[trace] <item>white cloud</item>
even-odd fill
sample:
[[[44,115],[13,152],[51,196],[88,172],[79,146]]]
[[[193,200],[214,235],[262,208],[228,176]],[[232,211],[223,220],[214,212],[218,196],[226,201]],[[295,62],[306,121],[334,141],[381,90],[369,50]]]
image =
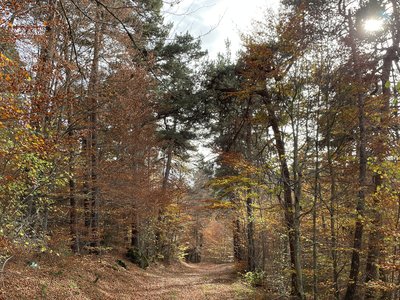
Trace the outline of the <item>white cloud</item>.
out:
[[[224,52],[226,39],[230,39],[232,52],[235,53],[240,49],[240,32],[245,32],[250,29],[252,21],[263,17],[266,10],[272,8],[277,8],[279,4],[279,0],[183,0],[179,5],[172,7],[165,7],[165,14],[167,21],[175,23],[174,32],[181,33],[188,31],[194,36],[202,36],[202,41],[203,47],[209,51],[211,57],[215,57],[218,52]]]

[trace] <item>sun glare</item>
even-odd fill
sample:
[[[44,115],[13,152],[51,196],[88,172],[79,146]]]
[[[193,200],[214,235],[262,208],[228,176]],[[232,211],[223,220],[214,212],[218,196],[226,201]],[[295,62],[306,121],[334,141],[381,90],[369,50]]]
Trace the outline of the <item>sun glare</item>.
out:
[[[367,19],[364,23],[364,27],[365,31],[370,32],[374,32],[381,31],[383,28],[383,20],[379,19]]]

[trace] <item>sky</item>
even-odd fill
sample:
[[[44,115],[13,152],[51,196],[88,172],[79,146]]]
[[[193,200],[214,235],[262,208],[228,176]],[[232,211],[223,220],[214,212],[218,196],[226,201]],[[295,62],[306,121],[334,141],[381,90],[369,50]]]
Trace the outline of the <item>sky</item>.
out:
[[[164,6],[164,14],[166,21],[174,23],[172,34],[189,32],[195,37],[201,37],[203,50],[207,48],[210,58],[216,58],[217,54],[226,52],[226,39],[230,40],[230,49],[233,56],[240,48],[241,43],[240,38],[240,32],[244,33],[251,29],[252,21],[259,20],[266,15],[268,9],[278,10],[280,0],[180,0],[179,5],[175,5],[171,7]],[[194,142],[200,154],[204,155],[206,161],[213,160],[216,156],[207,145],[210,141],[202,139]],[[191,165],[195,165],[196,155],[192,159]]]
[[[171,7],[167,5],[163,8],[166,20],[174,23],[173,33],[184,33],[187,31],[196,37],[201,37],[203,48],[208,50],[210,57],[215,57],[220,52],[225,52],[226,39],[230,39],[232,55],[240,49],[240,32],[246,32],[251,28],[252,20],[256,19],[260,19],[264,16],[267,9],[277,9],[279,5],[279,0],[182,0],[179,4]]]

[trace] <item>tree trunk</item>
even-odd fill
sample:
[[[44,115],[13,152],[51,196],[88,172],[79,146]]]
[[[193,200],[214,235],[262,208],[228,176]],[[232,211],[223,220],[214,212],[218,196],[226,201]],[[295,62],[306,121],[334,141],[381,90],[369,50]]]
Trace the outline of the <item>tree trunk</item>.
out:
[[[138,231],[136,222],[133,222],[131,226],[131,240],[130,244],[132,248],[133,247],[137,249],[139,249],[139,233]]]
[[[80,251],[79,246],[78,230],[77,228],[78,224],[77,205],[76,194],[75,196],[76,190],[76,186],[74,178],[75,169],[74,168],[74,152],[72,148],[69,151],[68,167],[70,176],[69,181],[69,191],[70,213],[70,234],[72,239],[71,248],[74,253],[78,253]],[[71,120],[73,112],[73,104],[71,103],[68,108],[68,116],[67,120],[68,124],[68,136],[70,141],[72,141],[74,135],[72,127],[72,122]]]
[[[75,162],[74,158],[75,154],[73,147],[72,142],[74,138],[74,131],[72,119],[74,114],[74,104],[71,100],[71,102],[66,103],[67,109],[67,127],[69,151],[68,163],[69,179],[69,184],[68,182],[69,190],[69,201],[70,205],[69,212],[69,219],[71,242],[71,249],[73,253],[80,253],[80,244],[78,234],[78,219],[77,208],[78,210],[76,195],[76,183],[74,178],[75,170],[74,166]],[[72,79],[71,76],[71,70],[68,68],[66,68],[65,83],[65,93],[68,99],[69,95],[70,97]],[[70,53],[68,50],[68,44],[70,40],[66,38],[64,47],[65,49],[64,53],[64,57],[65,61],[72,62],[72,50]]]
[[[244,257],[242,245],[240,221],[239,217],[236,217],[235,221],[234,219],[233,230],[233,239],[234,257],[235,261],[239,262],[242,261],[243,261]]]
[[[162,224],[165,219],[165,213],[164,208],[162,203],[159,204],[158,215],[157,219],[158,221],[158,227],[155,232],[156,250],[159,254],[163,255],[166,262],[168,262],[170,258],[168,256],[167,251],[167,246],[162,237],[163,233],[160,228]],[[169,183],[172,166],[173,152],[173,147],[174,141],[168,141],[166,152],[166,160],[162,184],[162,196],[166,196]],[[178,120],[174,119],[173,128],[174,132],[176,132],[177,126],[177,121]],[[168,129],[168,126],[165,120],[166,129]]]
[[[247,245],[248,249],[247,262],[247,270],[252,272],[256,270],[256,266],[255,240],[254,217],[254,210],[253,206],[254,200],[251,195],[252,193],[252,188],[249,184],[246,199],[246,211],[247,215],[246,219],[247,223]],[[246,158],[249,163],[251,163],[253,159],[252,146],[252,100],[250,97],[248,100],[246,112],[245,116],[246,126]]]
[[[296,224],[294,212],[295,208],[293,202],[290,175],[286,157],[285,146],[281,132],[279,128],[278,118],[276,116],[275,112],[270,103],[269,99],[265,99],[269,116],[269,121],[274,133],[275,144],[278,154],[281,167],[281,175],[284,195],[285,221],[288,232],[291,269],[291,284],[292,288],[291,295],[299,299],[305,299],[303,284],[301,263],[300,256],[300,244],[298,224]]]
[[[104,29],[104,23],[101,23],[102,17],[102,13],[100,8],[98,5],[96,9],[96,14],[94,34],[93,55],[90,75],[88,89],[89,117],[89,138],[90,142],[88,146],[90,150],[90,184],[91,222],[91,247],[98,247],[100,242],[99,229],[99,198],[98,175],[98,155],[97,124],[98,88],[98,79],[100,50],[102,46],[102,37]]]
[[[31,126],[41,133],[46,127],[45,121],[48,117],[46,113],[50,104],[49,96],[50,98],[50,91],[53,72],[53,66],[54,56],[56,49],[56,42],[57,36],[56,27],[54,23],[57,16],[56,11],[56,0],[47,0],[47,16],[45,20],[46,22],[44,38],[41,44],[39,60],[38,60],[35,84],[36,93],[32,100],[32,117]]]
[[[262,256],[261,267],[260,265],[261,270],[266,270],[267,252],[268,242],[268,238],[267,233],[265,229],[264,229],[260,232],[261,248],[262,246],[261,252],[262,250]],[[263,208],[262,205],[261,200],[259,203],[259,208],[260,206],[259,212],[260,220],[264,220]],[[264,200],[263,198],[262,201]]]
[[[162,185],[162,189],[163,193],[165,193],[167,189],[171,171],[172,164],[172,160],[173,152],[172,145],[168,145],[167,152],[167,159],[166,163],[165,168]]]
[[[83,202],[84,210],[84,220],[85,230],[86,228],[85,234],[90,235],[91,229],[91,222],[90,199],[90,193],[89,189],[90,177],[90,165],[88,164],[90,152],[90,150],[87,137],[83,137],[81,143],[82,150],[82,154],[84,157],[86,161],[86,167],[84,171],[82,189],[82,193],[84,198]]]
[[[335,299],[339,300],[340,296],[339,285],[338,260],[337,255],[337,245],[336,222],[336,197],[337,199],[336,190],[336,179],[335,170],[333,164],[333,154],[331,148],[331,143],[330,128],[327,136],[328,144],[327,149],[330,183],[330,207],[329,211],[330,215],[330,249],[332,261],[332,274],[334,293]]]
[[[247,271],[256,271],[255,250],[254,229],[254,216],[253,203],[253,199],[249,196],[246,201],[247,221],[247,229],[248,251],[248,262]]]
[[[33,98],[32,96],[31,101],[30,124],[37,134],[42,135],[45,139],[48,138],[47,125],[49,121],[49,112],[48,112],[51,102],[51,83],[53,79],[53,66],[57,42],[57,31],[58,27],[54,24],[57,17],[56,4],[56,0],[48,0],[47,3],[46,10],[42,12],[45,17],[46,24],[43,39],[40,43],[40,52],[38,61],[36,67],[36,73]],[[48,203],[43,203],[43,215],[41,219],[36,217],[32,219],[33,223],[32,226],[36,232],[41,231],[46,236],[48,221]],[[28,219],[38,212],[37,197],[34,195],[28,198],[29,214]]]
[[[314,194],[312,214],[313,224],[313,264],[313,299],[316,300],[318,297],[318,293],[317,282],[318,284],[317,269],[318,264],[317,257],[318,253],[317,252],[317,205],[320,191],[319,186],[319,174],[320,170],[319,151],[319,125],[317,125],[315,141],[315,167],[314,190]],[[319,119],[319,115],[317,115],[317,120]]]
[[[389,85],[386,84],[390,82],[390,74],[393,63],[393,61],[397,59],[397,50],[399,43],[399,38],[398,34],[394,34],[393,39],[393,45],[387,49],[383,61],[381,81],[382,93],[382,100],[380,112],[381,114],[379,128],[377,133],[378,135],[377,149],[375,149],[375,153],[378,163],[382,164],[385,158],[388,154],[388,140],[389,133],[388,128],[390,116],[390,100],[391,94]],[[380,188],[383,183],[382,175],[377,172],[373,174],[374,191],[373,204],[371,211],[372,217],[371,230],[369,237],[368,252],[366,266],[366,283],[379,279],[380,271],[378,265],[381,258],[383,234],[382,233],[382,226],[381,199],[379,193]],[[367,288],[365,297],[368,299],[376,299],[376,292],[372,288]],[[393,0],[393,13],[398,22],[398,17],[397,4]]]
[[[366,177],[367,166],[366,137],[365,105],[365,95],[361,92],[357,92],[358,119],[359,135],[358,139],[359,167],[359,177],[358,175],[359,187],[356,209],[356,214],[357,212],[355,227],[354,239],[349,279],[344,300],[351,300],[356,298],[357,286],[360,269],[360,253],[362,249],[363,227],[364,229],[363,220],[365,209],[365,199]],[[355,42],[355,33],[351,15],[348,16],[350,32],[349,38],[351,45],[352,56],[355,72],[355,84],[358,89],[362,88],[362,77],[360,69],[358,53]]]

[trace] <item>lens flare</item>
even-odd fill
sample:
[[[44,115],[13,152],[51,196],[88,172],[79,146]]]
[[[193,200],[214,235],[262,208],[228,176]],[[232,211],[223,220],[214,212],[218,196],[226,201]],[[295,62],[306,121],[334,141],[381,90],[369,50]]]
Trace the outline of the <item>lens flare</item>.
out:
[[[364,30],[368,32],[377,32],[383,30],[383,26],[384,24],[383,20],[379,19],[367,19],[364,23]]]

